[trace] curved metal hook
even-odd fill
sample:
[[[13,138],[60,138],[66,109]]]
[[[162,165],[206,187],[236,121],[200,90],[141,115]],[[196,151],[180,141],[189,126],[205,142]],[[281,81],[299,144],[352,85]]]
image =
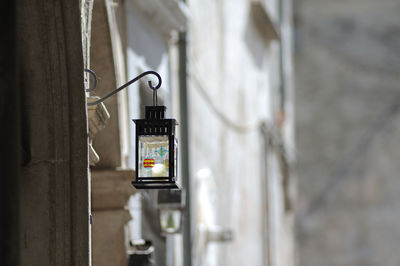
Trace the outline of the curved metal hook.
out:
[[[87,105],[89,106],[96,105],[102,102],[108,98],[122,90],[143,77],[147,75],[151,74],[156,76],[158,80],[158,84],[155,86],[153,86],[151,81],[147,81],[149,86],[153,91],[153,105],[157,105],[157,89],[161,88],[162,81],[161,77],[157,72],[153,71],[147,71],[142,73],[133,79],[126,83],[120,87],[114,90],[98,100],[92,102],[88,102]]]
[[[94,82],[93,86],[85,90],[86,92],[90,92],[94,90],[97,86],[97,77],[94,71],[90,69],[84,69],[84,71],[89,73],[93,78]]]

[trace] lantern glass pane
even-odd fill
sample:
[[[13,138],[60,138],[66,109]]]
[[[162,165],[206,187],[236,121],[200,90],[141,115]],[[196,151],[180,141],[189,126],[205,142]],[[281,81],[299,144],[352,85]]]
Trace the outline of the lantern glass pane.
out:
[[[180,231],[181,225],[181,212],[180,210],[170,209],[165,209],[160,211],[160,224],[162,231],[163,232],[169,234],[176,233]]]
[[[169,140],[168,135],[148,135],[144,136],[139,136],[139,158],[138,167],[140,177],[169,177]]]

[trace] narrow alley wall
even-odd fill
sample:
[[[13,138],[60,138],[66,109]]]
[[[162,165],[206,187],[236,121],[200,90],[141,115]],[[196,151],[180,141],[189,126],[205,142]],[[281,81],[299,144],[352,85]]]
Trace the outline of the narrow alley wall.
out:
[[[285,212],[284,201],[285,190],[280,165],[279,152],[268,146],[268,135],[263,133],[263,124],[277,128],[276,120],[279,109],[279,93],[280,73],[279,42],[275,40],[266,40],[258,30],[251,8],[252,1],[194,1],[187,1],[191,13],[188,32],[188,53],[190,97],[190,134],[191,151],[193,224],[194,236],[194,265],[293,265],[294,259],[292,211]],[[207,244],[207,229],[228,233],[230,229],[233,234],[233,239],[224,242],[212,240]],[[265,7],[276,23],[279,15],[279,1],[268,1]],[[293,118],[288,111],[286,123],[288,132],[292,132]],[[287,97],[287,105],[292,106],[291,98]],[[289,133],[287,139],[292,140],[293,135]],[[265,23],[262,27],[269,27]]]

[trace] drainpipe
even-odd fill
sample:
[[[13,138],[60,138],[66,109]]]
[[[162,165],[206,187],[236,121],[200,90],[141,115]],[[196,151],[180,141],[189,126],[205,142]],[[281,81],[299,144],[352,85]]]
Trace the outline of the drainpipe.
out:
[[[191,266],[192,264],[191,220],[191,194],[190,187],[189,142],[188,138],[189,134],[188,115],[188,106],[187,83],[187,53],[186,32],[180,32],[179,35],[179,95],[181,120],[180,127],[181,158],[182,172],[182,186],[186,192],[186,205],[183,222],[183,247],[184,259],[183,261],[185,266]]]

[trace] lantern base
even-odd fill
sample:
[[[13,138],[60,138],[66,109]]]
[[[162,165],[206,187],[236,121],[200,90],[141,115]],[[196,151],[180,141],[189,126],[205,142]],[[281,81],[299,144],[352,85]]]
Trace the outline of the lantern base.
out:
[[[148,182],[142,181],[136,182],[138,181],[133,181],[132,184],[136,189],[179,189],[178,185],[174,181],[170,181]]]

